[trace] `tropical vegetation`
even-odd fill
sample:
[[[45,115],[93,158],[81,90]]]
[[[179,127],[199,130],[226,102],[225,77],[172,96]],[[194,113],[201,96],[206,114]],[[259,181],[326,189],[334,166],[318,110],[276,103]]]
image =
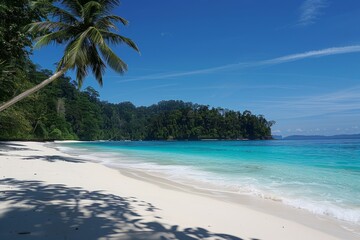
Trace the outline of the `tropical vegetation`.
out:
[[[172,100],[168,101],[163,101],[147,107],[137,107],[130,102],[110,103],[100,100],[98,92],[89,86],[82,91],[77,88],[77,83],[68,77],[61,77],[57,81],[35,94],[5,111],[0,114],[0,139],[54,140],[59,139],[94,140],[176,140],[223,139],[268,139],[271,135],[271,126],[273,122],[267,120],[261,115],[257,116],[248,111],[241,112],[195,104]],[[31,80],[28,84],[36,84],[46,77],[52,75],[51,71],[45,70],[38,70],[34,67],[30,72]]]

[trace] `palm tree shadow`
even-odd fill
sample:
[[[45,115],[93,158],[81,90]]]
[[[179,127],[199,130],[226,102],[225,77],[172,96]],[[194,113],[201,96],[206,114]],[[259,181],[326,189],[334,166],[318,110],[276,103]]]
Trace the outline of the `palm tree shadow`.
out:
[[[68,157],[70,156],[52,155],[33,155],[22,159],[27,160],[41,160],[51,162],[63,161],[67,162],[76,163],[82,163],[86,162],[78,158]]]
[[[6,152],[13,151],[19,151],[30,150],[29,148],[22,144],[15,143],[9,142],[1,142],[0,140],[0,151]],[[30,149],[33,151],[37,151],[38,150]]]
[[[183,230],[177,226],[173,226],[154,221],[148,221],[135,209],[135,204],[140,203],[144,206],[150,206],[145,210],[154,214],[160,210],[151,204],[132,197],[122,197],[97,191],[87,191],[81,188],[67,186],[59,184],[46,184],[40,181],[24,181],[8,178],[0,180],[0,189],[8,189],[0,192],[0,201],[9,205],[5,212],[0,209],[0,239],[43,239],[150,239],[180,239],[185,240],[213,238],[219,239],[238,240],[243,240],[235,236],[211,232],[203,228],[187,228]]]

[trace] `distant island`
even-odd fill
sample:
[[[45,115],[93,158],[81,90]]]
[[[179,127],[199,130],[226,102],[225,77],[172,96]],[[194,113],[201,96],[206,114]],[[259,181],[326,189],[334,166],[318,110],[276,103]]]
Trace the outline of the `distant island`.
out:
[[[360,139],[360,134],[343,134],[339,135],[326,136],[322,135],[293,135],[282,138],[284,140],[317,140],[336,139]]]

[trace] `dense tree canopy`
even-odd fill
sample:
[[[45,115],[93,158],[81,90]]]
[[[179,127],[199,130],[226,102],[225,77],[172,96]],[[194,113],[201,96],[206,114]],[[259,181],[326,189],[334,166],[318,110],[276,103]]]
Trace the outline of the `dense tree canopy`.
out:
[[[5,61],[9,64],[17,65],[15,67],[21,67],[27,60],[30,49],[32,45],[31,38],[30,34],[24,31],[25,26],[32,22],[40,20],[43,15],[41,9],[34,9],[30,7],[30,0],[0,0],[0,16],[1,14],[0,23],[0,61]]]
[[[98,92],[89,87],[82,91],[78,90],[77,84],[67,77],[63,77],[21,103],[14,108],[10,108],[0,114],[0,139],[29,139],[42,140],[65,139],[96,140],[102,139],[109,140],[163,140],[176,139],[180,140],[217,139],[268,139],[271,135],[270,127],[273,123],[268,121],[262,116],[257,116],[248,111],[242,112],[234,111],[218,108],[211,108],[207,106],[179,101],[163,101],[148,107],[135,107],[130,101],[116,104],[100,101]],[[34,66],[28,70],[27,78],[32,80],[26,84],[36,84],[53,73],[47,70],[38,70]]]

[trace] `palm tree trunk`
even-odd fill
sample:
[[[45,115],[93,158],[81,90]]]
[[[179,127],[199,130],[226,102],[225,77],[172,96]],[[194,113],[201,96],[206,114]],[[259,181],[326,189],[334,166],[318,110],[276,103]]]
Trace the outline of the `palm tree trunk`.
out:
[[[61,76],[65,73],[67,69],[65,68],[62,69],[54,74],[49,78],[45,80],[39,84],[33,87],[18,95],[12,99],[6,102],[0,106],[0,112],[11,106],[17,102],[28,96],[37,91],[41,89]]]

